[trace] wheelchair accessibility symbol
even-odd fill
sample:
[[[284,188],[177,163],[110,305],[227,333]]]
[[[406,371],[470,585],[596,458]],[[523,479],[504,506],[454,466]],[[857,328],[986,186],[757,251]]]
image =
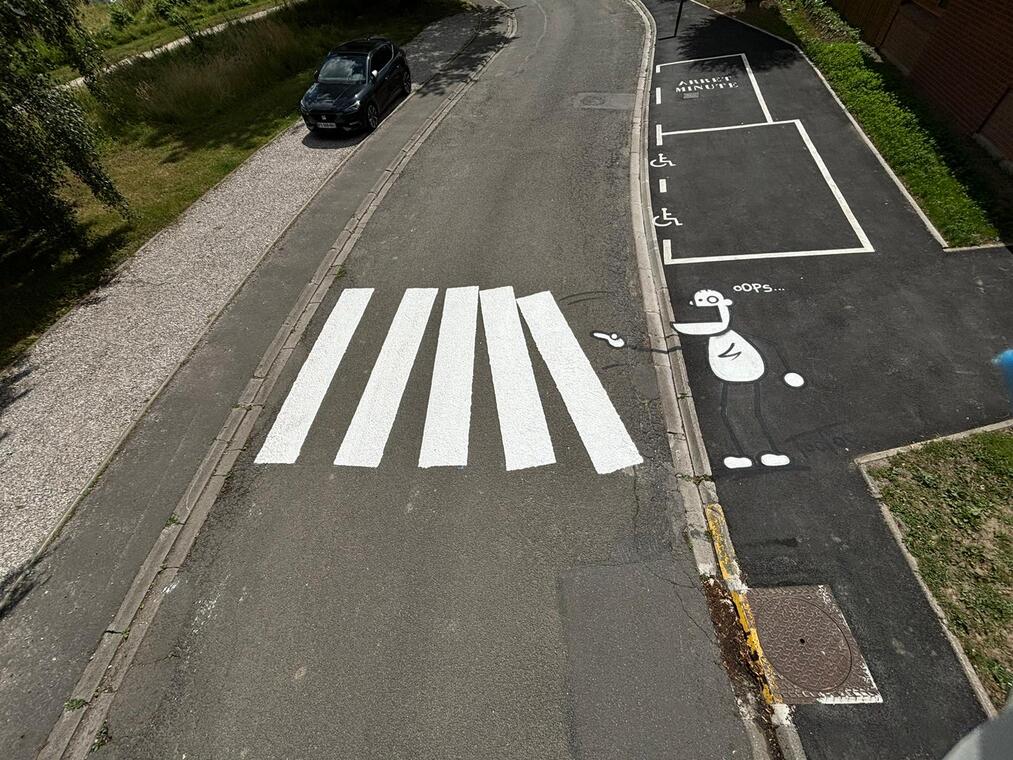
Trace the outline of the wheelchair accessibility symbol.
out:
[[[668,159],[664,153],[659,153],[658,158],[649,162],[649,165],[653,168],[674,167],[675,163]]]
[[[662,214],[654,216],[654,225],[657,227],[665,227],[670,226],[674,223],[675,226],[683,226],[683,223],[679,221],[676,217],[670,214],[667,208],[662,208]]]

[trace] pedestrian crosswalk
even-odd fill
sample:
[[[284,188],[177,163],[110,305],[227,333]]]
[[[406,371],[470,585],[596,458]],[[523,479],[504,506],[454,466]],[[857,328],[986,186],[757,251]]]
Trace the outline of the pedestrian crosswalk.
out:
[[[506,469],[517,470],[554,464],[556,457],[521,321],[522,317],[583,443],[595,470],[603,475],[644,461],[550,291],[517,298],[511,286],[482,290],[477,287],[457,287],[445,291],[418,467],[467,466],[478,317],[481,313]],[[438,295],[437,288],[410,288],[405,291],[351,420],[336,452],[335,466],[379,467]],[[373,294],[372,288],[350,288],[343,290],[289,392],[255,460],[259,464],[295,464],[319,409]]]

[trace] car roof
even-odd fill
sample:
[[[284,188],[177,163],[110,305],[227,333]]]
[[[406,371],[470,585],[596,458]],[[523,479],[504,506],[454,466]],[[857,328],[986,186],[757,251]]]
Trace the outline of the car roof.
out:
[[[390,39],[379,37],[371,37],[369,38],[362,38],[346,42],[332,49],[329,54],[344,53],[368,53],[384,44],[391,44]]]

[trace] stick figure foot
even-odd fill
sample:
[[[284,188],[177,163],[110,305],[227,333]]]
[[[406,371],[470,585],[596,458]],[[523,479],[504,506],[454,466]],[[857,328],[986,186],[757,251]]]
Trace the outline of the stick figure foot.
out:
[[[733,469],[738,469],[751,467],[753,463],[752,460],[747,457],[741,457],[729,456],[724,458],[723,462],[726,468]]]

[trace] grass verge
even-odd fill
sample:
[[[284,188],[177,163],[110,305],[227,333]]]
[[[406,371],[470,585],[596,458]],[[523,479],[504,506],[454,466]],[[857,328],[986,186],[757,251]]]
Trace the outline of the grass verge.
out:
[[[819,0],[768,0],[747,6],[742,0],[704,0],[710,7],[788,39],[801,47],[823,75],[950,246],[967,246],[991,243],[1000,239],[1013,240],[1013,180],[972,139],[957,134],[939,118],[894,66],[882,60],[832,9]]]
[[[946,614],[951,631],[956,635],[997,709],[1001,709],[1013,684],[1013,430],[980,433],[963,439],[934,442],[891,458],[885,466],[871,470],[884,502],[899,523],[906,546],[917,561],[923,579]]]
[[[406,43],[435,19],[467,9],[459,0],[421,0],[413,10],[396,14],[379,11],[342,14],[331,0],[308,0],[262,19],[233,27],[209,39],[202,54],[188,46],[113,72],[104,78],[110,101],[102,106],[81,90],[89,117],[104,125],[108,138],[100,149],[103,162],[133,211],[127,221],[95,200],[82,186],[70,183],[66,189],[77,208],[82,234],[74,239],[13,239],[0,230],[0,368],[8,365],[59,317],[101,284],[151,236],[175,220],[187,207],[296,119],[298,102],[324,52],[344,40],[376,33]]]
[[[93,36],[108,63],[114,63],[171,42],[184,36],[181,30],[155,14],[151,0],[134,0],[127,3],[88,3],[82,5],[80,15],[84,26]],[[204,30],[226,21],[238,19],[264,9],[286,4],[287,0],[204,0],[192,3],[189,18],[197,29]],[[55,57],[53,74],[57,81],[65,82],[76,78],[79,73]],[[126,21],[115,23],[112,8],[126,9],[133,5],[133,12],[128,11],[126,16],[117,16]]]

